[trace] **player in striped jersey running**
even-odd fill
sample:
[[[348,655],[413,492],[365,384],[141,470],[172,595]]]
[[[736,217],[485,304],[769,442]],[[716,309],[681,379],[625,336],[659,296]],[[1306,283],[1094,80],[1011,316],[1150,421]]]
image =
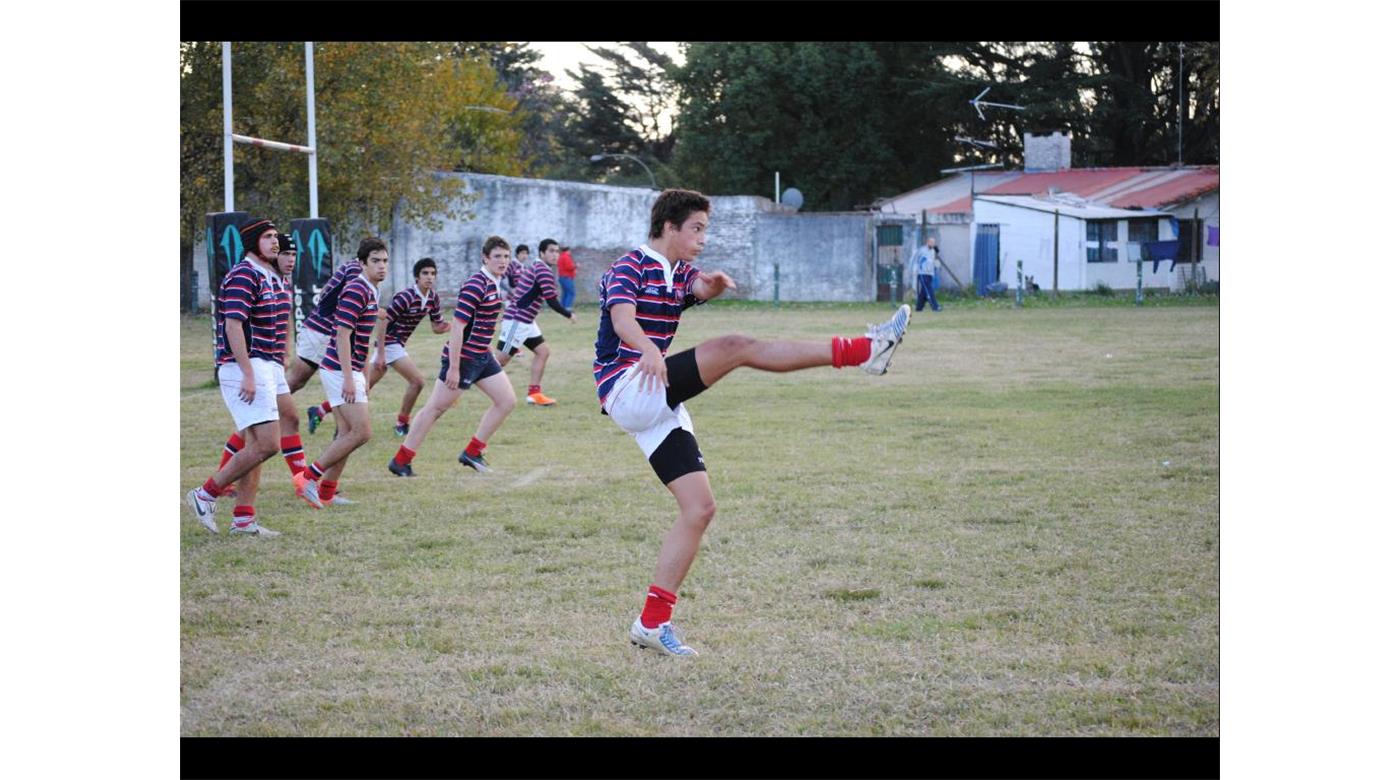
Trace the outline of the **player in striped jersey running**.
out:
[[[483,414],[475,434],[459,457],[459,462],[482,472],[490,471],[483,455],[488,440],[514,408],[516,401],[512,387],[490,349],[491,340],[504,305],[504,273],[510,260],[510,246],[503,238],[492,236],[485,241],[482,251],[482,268],[464,281],[459,290],[448,341],[443,350],[439,375],[430,399],[413,419],[406,440],[388,464],[388,470],[398,476],[413,477],[411,462],[439,417],[455,404],[465,390],[475,384],[493,403]]]
[[[412,410],[425,385],[424,377],[406,351],[406,342],[425,316],[430,318],[432,331],[438,334],[447,333],[449,326],[442,316],[440,300],[435,288],[437,273],[435,261],[430,257],[421,258],[413,267],[415,283],[401,290],[392,297],[388,306],[381,308],[379,329],[366,372],[367,392],[371,390],[387,373],[387,367],[392,365],[407,383],[394,431],[396,435],[402,437],[407,435]],[[330,413],[330,404],[328,400],[321,405],[317,417]]]
[[[559,255],[559,244],[552,239],[547,238],[539,243],[539,257],[523,266],[514,287],[514,294],[503,316],[500,340],[497,345],[496,359],[504,369],[522,345],[533,352],[530,370],[530,383],[527,390],[527,404],[542,406],[554,405],[556,401],[543,394],[541,387],[542,377],[550,352],[536,319],[542,305],[546,303],[573,325],[577,321],[574,313],[563,307],[558,300],[554,268]]]
[[[677,634],[670,620],[680,587],[697,552],[702,536],[717,508],[690,417],[683,402],[703,392],[736,368],[748,367],[771,372],[786,372],[821,366],[858,366],[872,374],[884,374],[908,323],[909,306],[902,306],[888,323],[870,327],[864,337],[834,337],[830,343],[762,340],[742,335],[725,335],[671,356],[666,354],[677,330],[682,311],[737,287],[725,272],[701,272],[691,264],[703,248],[709,221],[709,200],[697,192],[672,189],[661,193],[653,205],[648,243],[616,260],[600,280],[600,321],[594,370],[602,411],[637,441],[657,476],[677,500],[679,516],[663,540],[642,612],[628,632],[632,643],[670,655],[696,655]]]
[[[339,478],[351,453],[370,440],[371,435],[367,388],[363,371],[372,334],[378,321],[378,286],[388,273],[388,252],[386,244],[379,238],[367,238],[361,242],[360,255],[365,258],[362,273],[346,283],[340,293],[334,320],[335,333],[321,361],[319,373],[323,387],[330,401],[339,433],[320,458],[310,464],[302,474],[295,478],[299,495],[314,507],[320,508],[334,499]]]
[[[215,516],[216,501],[226,487],[237,482],[240,504],[235,506],[230,533],[272,537],[280,534],[257,523],[253,504],[258,484],[257,466],[278,451],[279,407],[291,403],[282,368],[290,342],[291,290],[277,264],[279,240],[275,226],[267,219],[252,219],[239,230],[247,254],[224,276],[215,305],[216,365],[222,394],[244,446],[225,461],[203,485],[188,492],[186,498],[200,524],[212,533],[219,533]]]

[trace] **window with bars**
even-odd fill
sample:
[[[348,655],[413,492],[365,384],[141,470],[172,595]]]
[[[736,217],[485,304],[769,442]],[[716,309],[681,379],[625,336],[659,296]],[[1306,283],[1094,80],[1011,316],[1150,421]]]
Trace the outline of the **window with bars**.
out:
[[[1086,224],[1086,239],[1087,261],[1091,263],[1110,262],[1117,262],[1117,220],[1088,220]]]

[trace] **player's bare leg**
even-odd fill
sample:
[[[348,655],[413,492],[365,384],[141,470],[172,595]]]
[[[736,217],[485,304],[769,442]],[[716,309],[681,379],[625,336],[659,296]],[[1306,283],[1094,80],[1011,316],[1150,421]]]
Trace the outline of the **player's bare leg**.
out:
[[[531,379],[530,384],[538,386],[542,384],[542,378],[546,364],[551,353],[547,344],[539,344],[534,351],[534,356],[531,363]]]
[[[404,442],[404,447],[416,451],[441,416],[454,405],[463,393],[462,389],[449,387],[440,379],[435,382],[434,389],[427,403],[413,418],[410,427],[410,431]]]
[[[426,384],[424,376],[410,358],[403,357],[393,363],[392,367],[402,376],[407,384],[399,412],[400,417],[409,417]]]
[[[706,471],[695,471],[677,478],[665,486],[675,496],[679,509],[679,516],[664,538],[660,550],[653,583],[673,593],[678,591],[696,555],[703,535],[717,510]]]
[[[314,506],[320,506],[331,502],[346,461],[351,453],[371,439],[369,407],[367,402],[341,404],[333,409],[337,427],[340,432],[320,458],[308,468],[306,474],[310,479],[301,482],[302,497]],[[317,501],[312,501],[312,490],[316,495]]]
[[[484,443],[497,430],[516,405],[516,400],[512,385],[505,373],[501,372],[478,382],[475,386],[479,389],[491,400],[492,404],[483,415],[476,431],[476,437]]]
[[[709,388],[735,368],[748,367],[771,372],[786,372],[832,365],[832,350],[829,342],[765,341],[742,335],[734,334],[708,340],[695,347],[696,360],[702,382]]]

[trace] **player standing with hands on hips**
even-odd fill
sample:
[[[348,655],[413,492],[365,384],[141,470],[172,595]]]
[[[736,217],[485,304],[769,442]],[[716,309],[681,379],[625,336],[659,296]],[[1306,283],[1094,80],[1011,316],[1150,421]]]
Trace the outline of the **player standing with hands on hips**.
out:
[[[786,372],[821,366],[857,366],[874,375],[884,374],[908,324],[909,306],[903,305],[887,323],[870,327],[864,337],[834,337],[830,343],[762,340],[742,335],[725,335],[674,355],[666,355],[684,310],[737,288],[733,280],[722,271],[701,272],[691,264],[704,248],[709,220],[709,200],[696,191],[673,189],[662,192],[652,206],[648,243],[614,261],[599,282],[601,312],[594,373],[603,412],[636,440],[658,477],[676,499],[680,514],[662,542],[654,575],[641,612],[628,633],[633,644],[669,655],[697,655],[681,640],[670,621],[676,596],[698,550],[701,538],[717,509],[689,413],[683,404],[741,366],[772,372]]]

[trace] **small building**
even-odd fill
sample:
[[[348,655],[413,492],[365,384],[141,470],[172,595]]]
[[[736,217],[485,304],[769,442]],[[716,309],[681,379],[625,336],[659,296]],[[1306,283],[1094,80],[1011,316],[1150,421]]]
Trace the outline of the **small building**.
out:
[[[1071,210],[1074,228],[1067,236],[1064,221],[1060,222],[1060,290],[1091,289],[1100,281],[1119,290],[1135,286],[1138,249],[1156,227],[1155,240],[1180,240],[1176,269],[1166,262],[1150,278],[1145,268],[1144,286],[1184,289],[1194,274],[1197,281],[1219,280],[1219,166],[1068,168],[1070,136],[1058,132],[1048,136],[1025,135],[1026,170],[962,172],[874,204],[881,212],[915,217],[921,233],[937,236],[946,270],[945,283],[972,284],[976,276],[976,235],[1007,237],[991,256],[1002,263],[995,278],[1015,286],[1015,259],[1019,259],[1041,287],[1048,290],[1054,285],[1053,271],[1029,270],[1043,249],[1054,255],[1054,210],[1059,207],[1062,221]],[[1002,248],[1025,256],[1002,256]],[[1050,205],[1049,233],[1044,207]]]

